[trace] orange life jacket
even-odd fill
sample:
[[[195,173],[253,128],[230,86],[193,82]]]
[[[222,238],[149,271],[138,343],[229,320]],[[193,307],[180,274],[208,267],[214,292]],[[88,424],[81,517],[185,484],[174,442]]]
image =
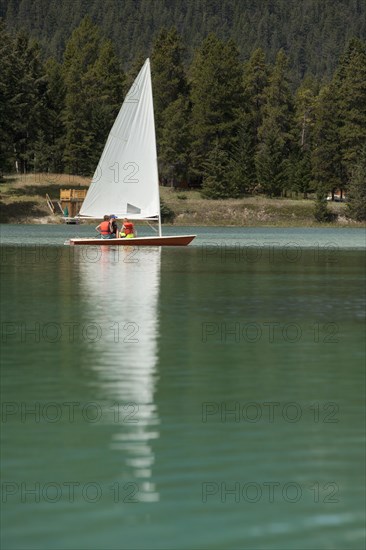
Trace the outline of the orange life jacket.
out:
[[[126,235],[130,234],[134,232],[134,227],[132,223],[130,222],[125,222],[123,225],[123,230]]]
[[[100,231],[102,235],[107,235],[111,233],[110,230],[110,222],[108,221],[103,221],[100,225]]]

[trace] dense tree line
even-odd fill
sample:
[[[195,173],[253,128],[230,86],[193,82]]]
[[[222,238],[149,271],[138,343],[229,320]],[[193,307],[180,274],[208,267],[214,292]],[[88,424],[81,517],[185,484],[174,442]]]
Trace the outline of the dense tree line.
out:
[[[288,63],[291,79],[297,86],[305,76],[313,75],[317,78],[330,77],[333,73],[339,57],[352,36],[366,40],[366,4],[363,0],[164,0],[44,0],[0,0],[0,14],[8,28],[17,31],[23,27],[34,38],[38,40],[47,57],[54,57],[60,62],[71,33],[88,14],[93,21],[114,44],[119,58],[123,60],[125,71],[140,51],[145,58],[149,54],[156,34],[163,27],[176,26],[186,48],[183,61],[191,62],[196,49],[207,35],[214,32],[221,40],[233,39],[237,45],[242,60],[247,62],[253,50],[261,47],[269,63],[274,63],[278,51],[283,48],[288,57]]]
[[[153,84],[160,174],[164,183],[199,186],[204,195],[211,198],[237,197],[258,192],[271,196],[285,196],[290,192],[306,194],[316,191],[318,197],[317,218],[326,220],[325,196],[336,188],[350,189],[351,195],[362,195],[364,158],[362,148],[366,141],[366,44],[357,38],[350,40],[330,80],[324,83],[307,76],[294,91],[291,84],[289,58],[280,48],[273,63],[268,60],[262,48],[255,49],[246,63],[242,62],[237,44],[231,38],[223,40],[211,32],[195,50],[191,63],[186,66],[184,42],[176,28],[162,28],[155,38],[151,51]],[[67,43],[61,63],[52,58],[43,60],[40,46],[24,32],[10,33],[3,24],[0,28],[0,171],[67,171],[75,174],[92,175],[109,131],[124,96],[145,58],[139,52],[126,74],[110,40],[104,38],[98,27],[87,16],[74,31]]]

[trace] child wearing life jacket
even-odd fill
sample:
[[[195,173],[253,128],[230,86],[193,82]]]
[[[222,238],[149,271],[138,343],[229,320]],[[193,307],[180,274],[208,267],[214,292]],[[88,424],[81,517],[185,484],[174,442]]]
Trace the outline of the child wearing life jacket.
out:
[[[112,235],[110,219],[110,216],[106,215],[105,214],[103,221],[95,228],[97,232],[99,232],[102,239],[108,239],[113,238]]]
[[[132,222],[130,222],[126,217],[123,221],[123,225],[120,234],[120,238],[134,238],[135,234],[134,226]]]

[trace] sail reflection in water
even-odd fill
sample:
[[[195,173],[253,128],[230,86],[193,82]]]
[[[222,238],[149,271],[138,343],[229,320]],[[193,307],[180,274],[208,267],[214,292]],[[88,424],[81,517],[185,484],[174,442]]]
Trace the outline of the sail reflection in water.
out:
[[[93,346],[93,359],[91,367],[97,373],[103,400],[114,400],[113,426],[118,426],[118,431],[113,435],[111,444],[113,449],[122,453],[123,459],[123,479],[128,474],[128,479],[135,478],[138,490],[133,499],[144,501],[155,501],[160,498],[155,485],[151,480],[154,455],[152,448],[152,440],[159,438],[159,416],[154,400],[156,379],[158,320],[157,309],[159,293],[161,249],[156,247],[146,249],[126,247],[99,247],[95,261],[80,261],[80,275],[86,295],[86,310],[90,308],[89,315],[98,320],[101,336]]]

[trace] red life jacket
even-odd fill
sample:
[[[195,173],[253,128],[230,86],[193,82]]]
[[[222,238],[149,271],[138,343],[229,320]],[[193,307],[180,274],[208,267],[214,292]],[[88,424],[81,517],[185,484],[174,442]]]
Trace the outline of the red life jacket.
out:
[[[111,233],[110,230],[110,222],[108,221],[103,221],[100,225],[100,231],[102,235],[107,235]]]
[[[134,227],[132,223],[130,222],[125,222],[123,226],[124,233],[127,235],[133,233],[134,229]]]

